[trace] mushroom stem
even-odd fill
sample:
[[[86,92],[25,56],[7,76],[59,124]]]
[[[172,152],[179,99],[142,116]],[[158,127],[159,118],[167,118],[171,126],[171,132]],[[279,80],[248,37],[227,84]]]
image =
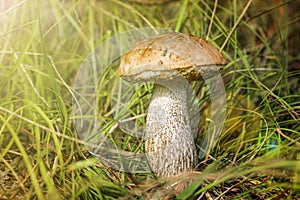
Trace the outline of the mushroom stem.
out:
[[[160,176],[167,177],[174,175],[180,174],[180,173],[193,170],[197,163],[196,149],[193,135],[191,131],[188,109],[187,96],[188,92],[188,82],[184,80],[175,79],[166,81],[160,84],[156,84],[153,92],[153,96],[149,106],[146,124],[146,141],[145,148],[148,162],[153,172]]]

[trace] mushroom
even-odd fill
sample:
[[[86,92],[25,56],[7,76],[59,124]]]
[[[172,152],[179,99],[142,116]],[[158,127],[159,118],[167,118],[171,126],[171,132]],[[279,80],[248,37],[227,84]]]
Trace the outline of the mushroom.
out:
[[[188,90],[190,86],[188,81],[197,80],[201,80],[203,76],[220,69],[226,62],[224,58],[213,45],[202,39],[194,36],[176,32],[172,32],[159,35],[137,42],[122,56],[119,68],[117,72],[123,79],[134,82],[139,82],[154,81],[154,86],[153,95],[149,106],[146,120],[145,143],[145,150],[147,159],[152,171],[156,174],[163,177],[167,177],[194,170],[198,161],[194,137],[191,130],[188,103]]]

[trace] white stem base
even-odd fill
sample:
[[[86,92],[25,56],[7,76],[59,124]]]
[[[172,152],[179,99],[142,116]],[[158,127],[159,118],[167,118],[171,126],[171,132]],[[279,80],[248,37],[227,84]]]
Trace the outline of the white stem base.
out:
[[[163,84],[164,86],[156,84],[153,94],[152,100],[149,106],[146,125],[146,141],[145,148],[149,165],[154,173],[160,176],[167,177],[179,174],[183,172],[191,171],[195,168],[197,161],[196,149],[193,136],[191,130],[188,112],[187,99],[187,83],[185,82],[174,80]]]

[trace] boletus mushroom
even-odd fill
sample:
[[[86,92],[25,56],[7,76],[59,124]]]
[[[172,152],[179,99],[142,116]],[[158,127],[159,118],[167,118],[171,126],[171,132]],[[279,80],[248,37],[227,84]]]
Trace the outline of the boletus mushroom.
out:
[[[146,120],[145,143],[146,156],[149,164],[153,172],[160,176],[167,177],[194,170],[198,161],[194,137],[191,130],[190,123],[188,103],[188,95],[189,81],[196,80],[201,80],[203,76],[218,70],[227,63],[225,59],[214,46],[203,39],[194,36],[175,32],[171,32],[154,36],[136,43],[122,56],[119,68],[117,72],[123,79],[134,82],[138,82],[155,81],[152,99],[149,106]]]

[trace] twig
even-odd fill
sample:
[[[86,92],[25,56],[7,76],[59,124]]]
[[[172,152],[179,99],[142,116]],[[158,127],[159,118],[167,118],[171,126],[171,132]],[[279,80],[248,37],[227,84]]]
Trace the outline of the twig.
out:
[[[247,4],[241,14],[233,27],[227,37],[219,51],[219,52],[223,52],[222,51],[230,38],[233,33],[236,29],[240,22],[242,18],[245,14],[251,4],[253,0],[249,0]]]
[[[211,31],[212,26],[214,17],[216,12],[216,9],[218,4],[218,0],[215,0],[214,6],[211,19],[210,22],[207,35],[206,38],[207,41],[209,37],[209,35]]]

